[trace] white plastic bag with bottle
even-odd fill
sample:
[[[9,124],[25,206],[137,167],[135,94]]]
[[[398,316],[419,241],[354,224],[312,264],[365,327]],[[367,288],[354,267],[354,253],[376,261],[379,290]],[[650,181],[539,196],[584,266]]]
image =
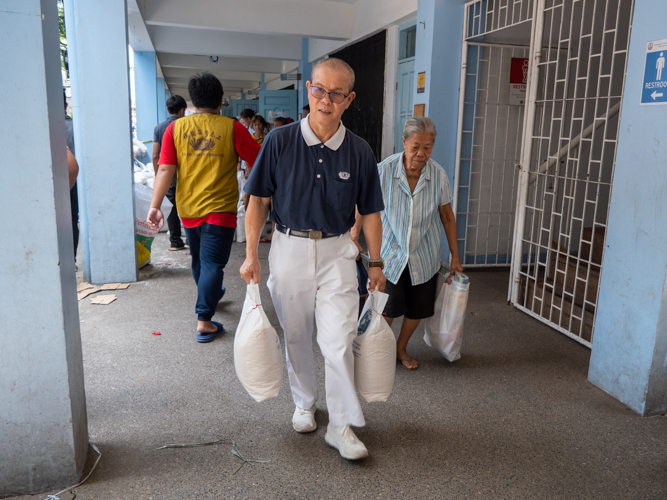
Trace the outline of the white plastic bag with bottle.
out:
[[[450,271],[447,265],[443,265],[437,276],[437,291],[434,315],[425,321],[425,330],[424,339],[426,344],[436,349],[450,362],[456,361],[461,357],[460,353],[462,342],[463,328],[467,304],[469,287],[469,280],[467,276],[457,272],[452,278],[450,284],[446,283]]]

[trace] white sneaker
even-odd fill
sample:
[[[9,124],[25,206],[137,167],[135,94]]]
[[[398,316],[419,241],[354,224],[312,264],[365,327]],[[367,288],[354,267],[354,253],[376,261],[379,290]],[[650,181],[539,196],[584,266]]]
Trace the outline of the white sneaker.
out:
[[[294,413],[292,421],[293,427],[297,432],[302,433],[307,433],[316,430],[317,426],[314,416],[316,410],[315,406],[308,410],[301,409],[297,406]]]
[[[364,444],[356,437],[350,426],[335,427],[329,423],[325,437],[325,441],[331,446],[337,449],[343,458],[350,460],[356,460],[364,458],[368,456],[368,451]]]

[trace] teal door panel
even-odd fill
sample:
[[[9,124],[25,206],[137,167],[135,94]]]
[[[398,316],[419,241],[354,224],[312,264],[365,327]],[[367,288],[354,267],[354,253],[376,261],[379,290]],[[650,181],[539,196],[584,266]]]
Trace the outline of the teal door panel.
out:
[[[223,106],[220,113],[223,117],[224,116],[232,118],[237,115],[234,114],[234,109],[231,105],[229,106]]]
[[[403,148],[401,139],[405,122],[413,115],[413,94],[415,78],[414,75],[414,58],[399,61],[397,72],[397,83],[395,113],[395,134],[394,149],[395,153],[402,152]]]
[[[230,107],[234,116],[238,117],[243,109],[251,109],[255,111],[259,111],[259,101],[256,99],[252,100],[242,99],[237,100],[230,100]]]
[[[295,90],[277,90],[273,91],[259,91],[259,112],[268,122],[272,123],[275,117],[280,116],[289,117],[296,121],[297,119],[297,96],[298,92]]]

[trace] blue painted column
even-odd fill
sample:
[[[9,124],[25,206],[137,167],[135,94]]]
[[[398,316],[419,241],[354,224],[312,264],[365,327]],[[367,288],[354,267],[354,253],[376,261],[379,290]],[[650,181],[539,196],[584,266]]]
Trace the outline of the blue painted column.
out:
[[[662,0],[635,1],[635,7],[615,169],[598,306],[589,372],[591,382],[642,415],[664,414],[667,410],[667,375],[662,367],[667,347],[667,170],[667,106],[639,106],[647,43],[667,38],[667,4]]]
[[[81,134],[81,145],[77,144],[77,156],[82,157],[85,168],[86,205],[90,259],[90,278],[93,283],[121,282],[136,281],[137,274],[133,202],[133,172],[127,38],[126,4],[124,0],[110,0],[103,2],[91,2],[87,0],[73,0],[77,50]]]
[[[302,56],[298,66],[298,71],[301,75],[301,79],[298,83],[298,106],[297,113],[303,113],[303,107],[308,104],[308,100],[306,83],[310,78],[312,69],[312,65],[309,61],[309,38],[302,38]]]
[[[260,91],[265,91],[266,89],[265,77],[265,73],[263,71],[261,74]]]
[[[74,17],[74,0],[64,0],[64,8],[68,54],[68,58],[71,93],[71,104],[75,150],[82,151],[81,121],[79,95],[78,70],[78,64],[75,22]],[[81,252],[82,273],[84,281],[90,282],[90,259],[88,229],[86,193],[85,188],[85,166],[83,155],[79,154],[76,159],[79,166],[79,172],[77,180],[77,190],[79,209],[79,237]]]
[[[425,93],[417,93],[417,79],[414,83],[415,92],[412,104],[425,104],[425,115],[433,120],[438,132],[431,157],[445,169],[448,174],[450,186],[454,189],[455,182],[456,150],[458,127],[459,99],[462,57],[464,12],[465,0],[419,0],[418,5],[416,31],[415,80],[420,72],[425,72]],[[443,229],[441,238],[442,256],[443,260],[450,259],[446,237]]]
[[[167,98],[166,94],[165,81],[163,77],[157,77],[157,101],[158,119],[158,123],[160,123],[167,119],[168,113],[166,106],[166,102]]]
[[[134,51],[134,60],[135,95],[136,113],[137,138],[141,141],[152,141],[154,129],[158,122],[158,101],[156,56],[155,52],[141,51]],[[152,142],[145,142],[148,152],[145,162],[149,162],[152,155]]]
[[[413,104],[425,104],[425,115],[433,120],[438,132],[432,155],[433,159],[445,168],[449,175],[452,188],[454,184],[455,157],[458,126],[458,117],[464,14],[464,0],[420,0],[418,4],[416,31],[415,77],[421,72],[425,72],[426,86],[424,93],[417,93],[417,81],[414,82],[415,93],[413,100]]]
[[[59,28],[56,2],[40,0],[3,1],[0,11],[0,46],[4,48],[3,69],[0,73],[0,95],[4,96],[2,108],[7,119],[0,120],[0,145],[3,155],[0,171],[0,199],[5,237],[0,274],[0,455],[0,497],[17,494],[38,493],[54,488],[61,488],[78,482],[86,459],[88,439],[79,320],[77,303],[62,86],[59,51]]]

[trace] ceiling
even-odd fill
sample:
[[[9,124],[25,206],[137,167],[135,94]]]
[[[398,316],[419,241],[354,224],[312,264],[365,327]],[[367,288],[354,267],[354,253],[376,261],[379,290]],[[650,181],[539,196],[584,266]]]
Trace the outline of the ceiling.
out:
[[[221,80],[227,95],[259,88],[263,77],[268,88],[282,88],[281,74],[297,71],[305,47],[314,47],[315,56],[310,59],[322,57],[326,51],[352,43],[356,40],[373,34],[392,22],[398,22],[408,14],[416,12],[417,0],[155,0],[126,0],[128,9],[128,23],[130,44],[134,50],[156,52],[158,64],[158,76],[162,77],[172,93],[185,93],[189,76],[204,71],[211,72]]]

